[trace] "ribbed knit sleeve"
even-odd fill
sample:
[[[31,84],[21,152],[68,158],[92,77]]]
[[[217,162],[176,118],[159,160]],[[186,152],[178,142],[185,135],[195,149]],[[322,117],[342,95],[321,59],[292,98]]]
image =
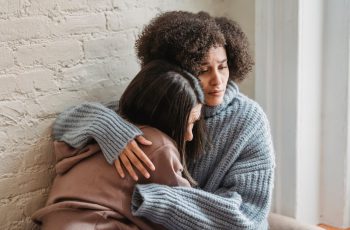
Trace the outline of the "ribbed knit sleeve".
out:
[[[142,132],[135,126],[122,119],[114,110],[110,109],[99,103],[85,103],[71,107],[60,114],[53,125],[53,135],[55,140],[63,141],[75,148],[79,148],[83,147],[92,139],[96,140],[100,146],[103,153],[108,163],[112,164],[119,154],[125,147],[129,141],[142,134]]]
[[[249,229],[251,230],[268,229],[266,218],[269,208],[267,205],[270,198],[270,186],[272,182],[272,170],[264,170],[245,175],[241,175],[236,178],[237,182],[241,184],[238,190],[234,185],[230,188],[222,188],[215,193],[210,193],[199,189],[183,187],[169,187],[162,185],[155,184],[137,185],[134,191],[132,203],[132,211],[134,216],[141,216],[164,226],[169,230],[186,229],[190,230],[199,229],[206,229],[210,230],[215,229],[240,230]],[[240,194],[243,190],[246,190]],[[250,194],[247,194],[248,190]]]
[[[133,194],[132,210],[134,215],[141,216],[164,226],[168,229],[237,229],[241,230],[246,229],[254,230],[261,229],[268,229],[267,218],[271,202],[275,164],[272,144],[268,122],[260,107],[246,98],[240,97],[219,113],[212,117],[207,119],[207,124],[210,135],[213,140],[212,146],[205,155],[191,166],[191,174],[199,182],[200,188],[169,187],[155,184],[143,185],[137,185]]]

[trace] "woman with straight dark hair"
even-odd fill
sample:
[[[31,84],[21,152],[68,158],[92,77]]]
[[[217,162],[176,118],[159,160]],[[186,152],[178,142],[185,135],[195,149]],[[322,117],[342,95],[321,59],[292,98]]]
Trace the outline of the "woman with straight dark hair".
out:
[[[151,159],[157,170],[152,172],[149,179],[143,178],[137,183],[143,184],[148,183],[156,183],[171,186],[179,186],[188,187],[195,184],[186,167],[186,160],[195,158],[200,152],[205,140],[200,116],[201,106],[203,102],[203,95],[198,82],[192,75],[169,63],[155,60],[149,63],[136,75],[123,94],[119,104],[119,111],[122,117],[139,127],[145,137],[154,143],[150,146],[140,146],[145,154]],[[81,229],[87,230],[92,229],[145,229],[164,229],[159,225],[142,218],[136,217],[131,214],[131,196],[136,182],[129,176],[122,180],[117,174],[114,167],[106,162],[97,142],[90,143],[82,149],[72,147],[61,141],[55,141],[56,167],[56,176],[45,207],[37,211],[33,216],[33,220],[40,225],[42,229],[56,230]]]

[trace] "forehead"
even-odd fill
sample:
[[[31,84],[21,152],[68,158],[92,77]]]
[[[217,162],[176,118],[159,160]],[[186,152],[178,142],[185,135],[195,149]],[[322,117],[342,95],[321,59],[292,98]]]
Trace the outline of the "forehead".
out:
[[[215,62],[221,62],[227,59],[226,51],[224,47],[220,46],[218,47],[211,47],[208,52],[204,59],[202,64],[209,64]]]

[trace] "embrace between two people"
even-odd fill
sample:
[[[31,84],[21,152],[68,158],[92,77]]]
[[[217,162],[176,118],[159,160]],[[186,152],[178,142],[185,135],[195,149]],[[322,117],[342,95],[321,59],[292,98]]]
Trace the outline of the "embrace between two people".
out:
[[[98,103],[86,103],[67,109],[56,120],[53,129],[57,162],[55,179],[46,206],[34,213],[33,218],[44,229],[241,229],[268,229],[267,217],[270,207],[274,175],[274,155],[268,121],[259,105],[239,92],[236,82],[241,81],[252,68],[253,62],[248,49],[248,42],[246,36],[237,23],[226,18],[215,18],[204,12],[194,13],[182,11],[173,11],[158,15],[144,28],[135,44],[137,54],[142,68],[124,92],[118,105],[107,107]]]

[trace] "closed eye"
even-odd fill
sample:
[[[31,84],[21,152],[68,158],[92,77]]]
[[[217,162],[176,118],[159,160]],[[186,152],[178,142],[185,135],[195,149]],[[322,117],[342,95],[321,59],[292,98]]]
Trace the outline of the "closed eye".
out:
[[[207,70],[209,69],[203,69],[199,71],[199,75],[203,74],[209,71]]]

